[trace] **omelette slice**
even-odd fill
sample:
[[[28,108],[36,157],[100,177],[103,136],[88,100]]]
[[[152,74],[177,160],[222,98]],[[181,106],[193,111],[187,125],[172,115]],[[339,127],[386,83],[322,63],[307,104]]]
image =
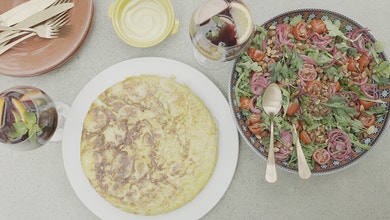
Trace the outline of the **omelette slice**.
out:
[[[81,142],[81,162],[84,173],[96,191],[108,202],[128,212],[139,215],[156,215],[169,212],[184,205],[196,197],[205,186],[212,175],[217,160],[218,148],[218,131],[214,119],[201,99],[194,94],[188,87],[177,82],[172,78],[166,78],[150,75],[141,75],[128,78],[111,86],[94,100],[84,120]]]

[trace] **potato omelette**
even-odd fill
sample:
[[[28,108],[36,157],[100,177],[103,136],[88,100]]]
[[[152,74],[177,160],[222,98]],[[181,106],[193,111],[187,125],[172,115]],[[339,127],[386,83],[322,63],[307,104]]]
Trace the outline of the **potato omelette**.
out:
[[[130,77],[109,87],[94,100],[84,120],[81,142],[81,162],[84,173],[95,190],[108,202],[128,212],[139,215],[156,215],[169,212],[184,205],[196,197],[208,182],[213,172],[217,160],[218,148],[218,130],[214,119],[210,112],[201,99],[192,92],[186,85],[176,82],[174,78],[168,78],[151,75],[140,75]]]

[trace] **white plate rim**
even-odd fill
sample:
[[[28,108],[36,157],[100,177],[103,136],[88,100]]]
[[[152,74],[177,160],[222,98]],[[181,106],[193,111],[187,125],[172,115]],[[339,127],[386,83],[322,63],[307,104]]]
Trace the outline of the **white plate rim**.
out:
[[[197,70],[181,62],[170,59],[158,57],[144,57],[126,60],[116,64],[108,68],[100,73],[88,83],[80,92],[74,101],[72,105],[64,127],[62,146],[63,160],[67,176],[72,187],[75,192],[84,205],[97,216],[102,219],[115,219],[119,220],[124,219],[156,219],[160,220],[167,219],[199,219],[209,212],[220,200],[227,190],[233,178],[236,168],[238,160],[239,146],[238,133],[231,115],[229,104],[219,89],[207,77]],[[118,208],[113,206],[101,197],[90,184],[82,170],[79,151],[83,120],[88,111],[90,105],[98,95],[113,84],[123,80],[127,77],[141,74],[159,75],[157,76],[168,77],[174,76],[177,82],[185,84],[197,95],[202,99],[211,112],[216,121],[219,131],[218,158],[214,172],[206,186],[192,201],[181,207],[168,213],[151,216],[136,215],[123,211]]]

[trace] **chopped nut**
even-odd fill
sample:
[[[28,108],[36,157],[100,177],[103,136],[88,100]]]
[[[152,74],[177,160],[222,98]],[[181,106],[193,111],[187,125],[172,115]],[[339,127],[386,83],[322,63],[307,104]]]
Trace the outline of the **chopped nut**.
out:
[[[375,126],[371,126],[367,129],[366,133],[367,131],[367,134],[372,134],[375,130]]]
[[[274,30],[269,30],[267,34],[267,35],[271,37],[276,35],[276,31]]]
[[[276,26],[275,25],[271,25],[269,28],[269,30],[276,30]]]

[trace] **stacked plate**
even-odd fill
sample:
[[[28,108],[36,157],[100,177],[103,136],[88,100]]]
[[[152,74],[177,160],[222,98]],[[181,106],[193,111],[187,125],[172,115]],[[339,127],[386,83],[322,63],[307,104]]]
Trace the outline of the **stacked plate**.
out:
[[[67,24],[71,26],[71,30],[67,36],[54,39],[43,39],[36,36],[28,39],[21,43],[15,46],[10,50],[0,56],[0,74],[18,77],[26,77],[40,75],[48,72],[62,65],[75,55],[83,43],[89,31],[93,17],[93,0],[71,0],[76,5],[69,12],[70,22]],[[0,5],[0,14],[10,9],[15,6],[15,1],[6,1]]]

